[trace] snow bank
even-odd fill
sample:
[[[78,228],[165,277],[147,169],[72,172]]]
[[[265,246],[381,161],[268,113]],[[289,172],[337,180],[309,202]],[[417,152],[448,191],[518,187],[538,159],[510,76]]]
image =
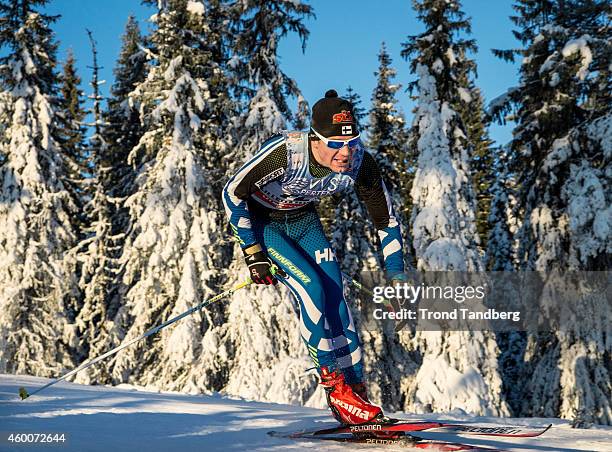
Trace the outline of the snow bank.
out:
[[[99,452],[142,450],[149,452],[176,450],[183,452],[220,451],[309,451],[313,449],[336,451],[348,450],[345,445],[303,441],[268,437],[267,432],[271,430],[289,431],[337,426],[326,410],[225,398],[216,395],[208,396],[173,393],[146,392],[132,386],[112,387],[86,386],[63,382],[23,401],[17,397],[19,385],[32,390],[49,381],[41,378],[0,374],[0,419],[3,435],[7,432],[43,432],[64,433],[67,443],[53,446],[59,450]],[[553,422],[553,430],[538,438],[497,438],[465,436],[449,433],[419,433],[423,438],[456,441],[514,452],[612,450],[612,427],[600,427],[584,430],[570,429],[568,422],[555,419],[499,419],[491,417],[472,418],[458,411],[442,415],[430,415],[414,416],[396,413],[400,417],[412,420],[444,419],[459,423],[466,422],[491,423],[509,425],[546,425]],[[19,446],[9,445],[4,435],[0,440],[0,450],[20,450]],[[34,445],[21,446],[21,450],[41,450]],[[367,446],[368,451],[387,450]]]

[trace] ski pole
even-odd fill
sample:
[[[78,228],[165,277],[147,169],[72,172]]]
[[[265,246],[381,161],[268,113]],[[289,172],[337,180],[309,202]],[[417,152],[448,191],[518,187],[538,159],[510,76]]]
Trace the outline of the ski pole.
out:
[[[373,296],[373,292],[368,289],[361,283],[356,280],[349,275],[343,272],[342,271],[342,276],[348,281],[352,284],[359,289],[363,291],[367,294]]]
[[[23,400],[83,370],[104,359],[141,340],[156,333],[167,326],[197,311],[202,309],[215,302],[251,284],[253,282],[249,279],[223,292],[218,294],[211,298],[193,307],[181,314],[147,331],[142,335],[123,344],[122,344],[100,356],[84,363],[75,369],[41,387],[29,394],[24,387],[19,387],[19,396]]]
[[[342,273],[342,277],[344,278],[354,286],[368,295],[374,297],[375,294],[361,283],[353,278],[349,275],[343,272]],[[383,303],[386,307],[391,309],[394,312],[398,312],[399,307],[392,305],[394,304],[385,297]]]

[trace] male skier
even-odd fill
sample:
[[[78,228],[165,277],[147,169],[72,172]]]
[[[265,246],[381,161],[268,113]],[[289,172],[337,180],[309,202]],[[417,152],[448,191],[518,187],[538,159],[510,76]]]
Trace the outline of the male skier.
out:
[[[330,90],[313,106],[310,132],[285,131],[265,141],[259,151],[227,183],[223,192],[223,199],[233,232],[240,244],[253,282],[259,284],[277,284],[271,267],[276,266],[279,270],[276,277],[290,289],[300,303],[301,335],[319,374],[327,395],[327,401],[335,418],[343,424],[352,425],[385,420],[381,408],[370,403],[364,382],[362,357],[359,338],[343,293],[342,274],[314,206],[321,198],[354,189],[367,208],[377,230],[381,244],[386,272],[389,277],[401,275],[404,269],[401,234],[388,193],[375,160],[364,148],[355,122],[351,103],[339,97],[335,90]]]

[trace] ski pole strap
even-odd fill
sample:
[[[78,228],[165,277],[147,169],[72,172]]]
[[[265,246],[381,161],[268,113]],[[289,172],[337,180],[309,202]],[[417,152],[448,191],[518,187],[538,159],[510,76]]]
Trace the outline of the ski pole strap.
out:
[[[156,333],[167,326],[197,311],[202,309],[219,300],[251,284],[253,282],[249,279],[223,292],[218,294],[207,300],[193,307],[181,314],[147,331],[140,336],[120,345],[98,357],[84,363],[71,371],[36,390],[29,394],[24,388],[20,388],[20,396],[22,400],[47,388],[91,366],[131,345],[143,339]]]

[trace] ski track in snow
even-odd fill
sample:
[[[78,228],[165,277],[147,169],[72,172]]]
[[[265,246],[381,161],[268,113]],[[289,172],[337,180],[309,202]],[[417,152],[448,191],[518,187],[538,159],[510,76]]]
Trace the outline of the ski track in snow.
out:
[[[119,387],[87,386],[61,382],[23,401],[18,398],[18,387],[23,386],[31,392],[49,381],[43,378],[0,374],[0,451],[44,451],[107,452],[135,451],[158,452],[174,450],[183,452],[236,451],[367,450],[397,450],[391,447],[333,444],[305,440],[301,441],[268,437],[267,432],[271,430],[289,431],[330,427],[335,425],[330,415],[324,410],[295,406],[256,402],[214,395],[191,395],[142,391],[124,384]],[[567,421],[557,419],[472,417],[461,413],[418,415],[394,414],[398,417],[414,420],[433,419],[484,424],[491,423],[511,425],[546,425],[552,422],[553,428],[539,438],[499,438],[420,432],[419,437],[453,441],[519,452],[612,451],[612,427],[598,426],[586,430],[572,429]],[[53,445],[8,443],[7,438],[9,433],[65,433],[66,442]]]

